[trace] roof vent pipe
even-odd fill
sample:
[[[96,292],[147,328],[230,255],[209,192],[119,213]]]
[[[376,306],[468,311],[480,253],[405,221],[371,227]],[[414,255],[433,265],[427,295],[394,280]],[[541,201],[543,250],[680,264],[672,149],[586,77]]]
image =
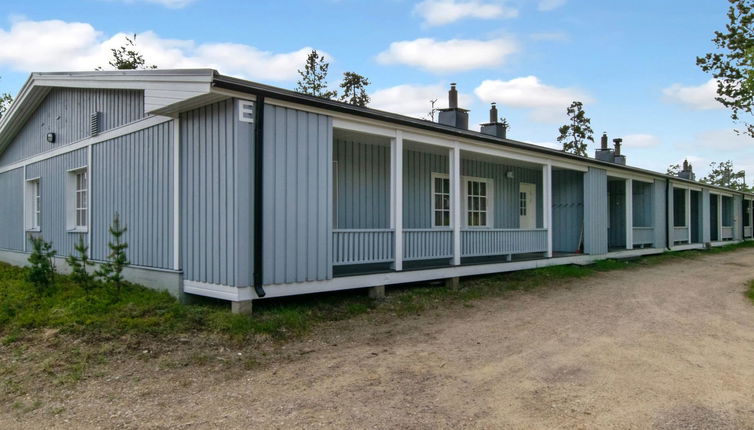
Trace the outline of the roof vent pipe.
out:
[[[615,145],[614,156],[613,162],[617,164],[625,165],[626,163],[626,159],[625,155],[621,154],[621,149],[622,139],[620,138],[614,138],[613,141]]]
[[[449,108],[454,109],[454,108],[458,108],[458,94],[456,88],[456,83],[450,83],[451,87],[449,91]]]
[[[490,123],[496,123],[498,120],[498,112],[495,101],[491,103],[490,114]]]

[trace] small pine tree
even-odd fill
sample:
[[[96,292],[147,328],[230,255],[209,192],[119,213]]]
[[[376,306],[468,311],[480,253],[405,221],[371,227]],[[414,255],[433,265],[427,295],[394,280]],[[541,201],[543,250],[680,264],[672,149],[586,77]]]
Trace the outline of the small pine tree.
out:
[[[83,240],[83,236],[79,236],[78,242],[74,248],[77,254],[78,255],[72,254],[67,257],[66,261],[71,268],[71,279],[78,285],[88,294],[94,285],[94,277],[87,271],[87,267],[95,265],[89,258],[88,253],[88,247]]]
[[[129,264],[125,251],[128,247],[128,243],[124,242],[122,236],[127,231],[127,227],[121,225],[118,213],[116,211],[112,224],[109,228],[112,239],[108,244],[110,251],[106,261],[100,265],[100,269],[95,272],[95,275],[101,279],[106,284],[114,288],[116,299],[120,297],[120,291],[124,281],[122,274],[123,268]]]
[[[366,88],[370,83],[368,79],[354,72],[345,72],[340,87],[342,89],[343,93],[340,98],[340,102],[345,102],[357,106],[366,107],[371,100],[366,91]]]
[[[560,135],[557,137],[557,141],[563,143],[563,151],[582,156],[587,156],[587,145],[585,139],[594,142],[593,135],[593,131],[590,124],[591,120],[585,116],[582,102],[574,101],[567,109],[567,113],[569,117],[570,123],[559,128]]]
[[[54,257],[56,253],[52,246],[52,243],[46,241],[40,236],[32,236],[30,239],[32,246],[32,252],[28,260],[30,266],[28,270],[26,278],[35,288],[37,294],[41,295],[46,294],[54,283],[55,271]]]
[[[301,93],[323,98],[328,99],[333,99],[337,97],[337,92],[333,91],[327,90],[327,77],[329,65],[325,60],[325,56],[320,56],[316,50],[312,50],[307,58],[304,70],[297,70],[301,78],[297,83],[296,91]]]
[[[154,69],[158,69],[156,65],[146,65],[146,61],[141,53],[137,51],[135,46],[136,34],[131,37],[125,36],[125,44],[117,48],[112,48],[111,50],[113,58],[109,63],[109,65],[118,70]],[[103,70],[101,66],[95,70]]]

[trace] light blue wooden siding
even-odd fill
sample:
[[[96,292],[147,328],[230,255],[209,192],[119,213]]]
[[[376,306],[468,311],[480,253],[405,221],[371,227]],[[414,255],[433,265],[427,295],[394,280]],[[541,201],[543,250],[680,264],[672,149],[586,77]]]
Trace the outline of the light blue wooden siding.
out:
[[[403,223],[405,229],[424,229],[432,227],[432,216],[431,177],[432,173],[448,174],[449,165],[448,156],[437,154],[408,150],[404,152],[403,163]]]
[[[66,211],[68,170],[87,166],[87,148],[71,152],[36,163],[28,165],[26,169],[26,179],[40,178],[41,196],[41,221],[40,225],[41,231],[34,235],[40,235],[46,240],[51,242],[58,255],[66,256],[74,252],[74,247],[78,240],[79,236],[83,236],[86,241],[86,233],[71,233],[67,231],[67,222]]]
[[[364,137],[357,141],[347,138],[340,138],[336,135],[333,143],[335,208],[335,229],[371,229],[388,228],[390,224],[390,149],[381,139]]]
[[[108,231],[115,213],[119,214],[121,222],[128,229],[123,238],[130,245],[126,253],[132,265],[169,269],[173,264],[173,121],[97,144],[92,147],[91,191],[92,195],[92,258],[105,260],[109,252],[108,243],[110,239]]]
[[[654,222],[653,201],[654,200],[653,195],[652,184],[638,181],[633,181],[633,189],[632,200],[633,210],[632,214],[634,227],[652,227]]]
[[[583,173],[569,170],[552,170],[552,211],[553,231],[552,235],[553,251],[558,252],[577,252],[583,227],[584,215],[584,196]]]
[[[8,171],[0,174],[0,216],[0,248],[19,251],[23,251],[24,245],[23,232],[24,226],[23,215],[24,217],[23,203],[24,183],[23,168]]]
[[[666,205],[666,181],[658,179],[654,181],[653,185],[654,205],[654,236],[655,234],[654,245],[655,248],[662,248],[666,247],[667,240]]]
[[[608,239],[608,247],[626,247],[626,186],[624,180],[608,180],[609,206],[609,216]]]
[[[702,243],[707,243],[711,241],[711,228],[710,224],[711,214],[710,195],[709,190],[703,188],[702,192],[701,205],[701,227],[702,235],[701,239]]]
[[[234,286],[248,286],[252,284],[253,266],[253,124],[238,121],[237,105],[232,99],[207,106],[182,114],[180,119],[181,195],[181,265],[186,280]]]
[[[743,227],[742,218],[742,196],[738,195],[734,195],[733,200],[733,208],[734,230],[734,240],[742,240]]]
[[[0,166],[14,162],[73,143],[90,136],[90,115],[94,112],[100,112],[100,130],[105,131],[135,121],[144,117],[143,91],[94,89],[70,89],[56,88],[51,91],[7,149],[0,156]],[[51,144],[46,141],[46,135],[50,132],[55,133],[55,143]]]
[[[608,252],[608,243],[607,239],[608,225],[607,172],[602,169],[590,167],[584,175],[584,194],[586,197],[584,203],[584,253],[593,255],[604,254]]]
[[[324,116],[266,104],[264,113],[263,208],[263,284],[276,284],[332,279],[332,187],[333,135],[331,118]]]
[[[519,228],[519,184],[523,182],[536,184],[537,193],[537,226],[542,227],[542,170],[466,159],[461,159],[461,175],[493,180],[493,212],[494,228]],[[431,179],[432,173],[448,174],[448,156],[416,151],[405,151],[404,160],[404,197],[403,201],[404,211],[404,227],[408,229],[423,229],[432,227],[432,193]],[[505,176],[508,171],[512,171],[514,176],[511,180]]]

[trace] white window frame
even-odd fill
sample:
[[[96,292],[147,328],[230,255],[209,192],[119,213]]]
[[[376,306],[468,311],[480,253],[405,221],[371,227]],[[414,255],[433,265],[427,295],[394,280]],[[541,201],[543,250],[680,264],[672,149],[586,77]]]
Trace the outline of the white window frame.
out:
[[[451,198],[450,179],[448,174],[432,172],[431,177],[431,222],[432,228],[451,228],[453,224],[453,215]],[[436,209],[436,203],[435,199],[438,195],[444,195],[445,193],[436,193],[435,180],[439,178],[440,179],[448,180],[449,186],[448,192],[447,194],[449,206],[447,211],[449,215],[449,221],[448,225],[436,225],[436,212],[440,211],[445,212],[445,209]]]
[[[491,229],[494,225],[494,183],[493,179],[467,176],[461,176],[462,190],[462,214],[463,212],[462,223],[463,227],[475,229]],[[468,182],[482,182],[486,183],[487,193],[486,198],[487,204],[485,212],[486,214],[486,221],[485,225],[475,226],[468,226]]]
[[[89,197],[91,186],[89,178],[88,166],[67,170],[66,191],[66,223],[68,232],[77,233],[88,233]],[[78,189],[78,175],[83,173],[86,174],[86,189]],[[84,203],[82,208],[77,205],[78,200]],[[83,199],[78,199],[78,195],[84,193]],[[83,224],[78,222],[80,218],[83,219]],[[82,216],[78,216],[80,212],[84,212]]]
[[[41,231],[41,181],[40,177],[26,179],[25,185],[25,195],[24,220],[25,230],[31,232],[37,232]]]

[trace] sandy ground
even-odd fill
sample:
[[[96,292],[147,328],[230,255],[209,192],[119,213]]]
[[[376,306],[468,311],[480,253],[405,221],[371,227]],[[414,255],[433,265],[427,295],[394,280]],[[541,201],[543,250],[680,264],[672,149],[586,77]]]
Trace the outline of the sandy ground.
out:
[[[230,371],[211,366],[166,369],[151,361],[134,360],[114,365],[106,376],[88,379],[34,412],[22,414],[7,408],[0,415],[0,428],[464,428],[727,429],[754,428],[754,305],[743,296],[746,281],[754,278],[754,248],[731,253],[718,254],[641,269],[611,272],[552,288],[524,292],[406,318],[386,317],[340,322],[322,328],[317,334],[280,348],[278,360],[255,369]]]

